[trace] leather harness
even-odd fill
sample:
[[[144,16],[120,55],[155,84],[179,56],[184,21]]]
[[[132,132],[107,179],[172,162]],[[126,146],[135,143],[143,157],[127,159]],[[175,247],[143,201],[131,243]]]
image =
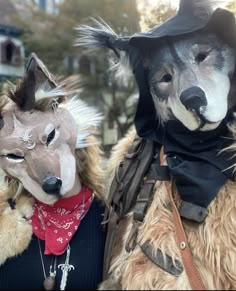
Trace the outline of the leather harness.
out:
[[[165,262],[160,250],[157,250],[155,257],[150,241],[146,241],[143,245],[139,245],[144,254],[154,263],[159,267],[173,275],[178,276],[182,273],[184,268],[187,275],[191,286],[193,290],[206,290],[193,260],[182,223],[180,215],[173,198],[172,189],[173,184],[167,166],[162,165],[162,157],[161,150],[162,146],[154,142],[136,136],[133,143],[130,147],[123,161],[119,165],[116,170],[115,176],[112,182],[109,193],[108,202],[111,207],[110,213],[106,213],[104,221],[109,217],[107,237],[104,258],[104,279],[107,279],[113,249],[119,229],[119,223],[132,209],[133,215],[133,225],[125,246],[127,253],[131,253],[138,244],[136,239],[138,234],[138,230],[144,219],[147,211],[153,200],[153,191],[156,181],[163,181],[165,185],[168,194],[173,215],[173,219],[175,227],[177,244],[180,250],[183,266],[180,261],[176,260],[173,262],[171,257],[167,256]]]

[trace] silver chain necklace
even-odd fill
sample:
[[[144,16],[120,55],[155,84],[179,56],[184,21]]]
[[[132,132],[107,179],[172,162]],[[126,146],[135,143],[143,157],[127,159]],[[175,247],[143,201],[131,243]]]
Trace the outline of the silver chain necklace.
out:
[[[53,256],[49,272],[49,276],[46,276],[46,273],[44,264],[42,251],[40,243],[40,241],[38,238],[38,243],[39,247],[40,255],[42,266],[44,276],[44,280],[43,285],[46,291],[47,290],[54,290],[56,281],[57,265],[57,257]],[[75,267],[74,266],[69,264],[70,255],[71,249],[70,250],[70,246],[68,243],[65,263],[63,264],[58,265],[58,269],[61,269],[62,273],[62,276],[60,284],[60,290],[65,290],[67,282],[68,274],[70,271],[75,269]]]
[[[54,290],[56,283],[57,256],[53,256],[49,272],[49,276],[46,276],[46,273],[44,264],[42,251],[39,238],[38,237],[38,242],[39,248],[42,267],[44,276],[44,280],[43,285],[46,291],[47,290]],[[68,274],[71,270],[75,270],[74,266],[69,264],[70,255],[71,251],[69,243],[67,247],[66,259],[64,264],[60,264],[58,267],[62,272],[62,277],[60,285],[60,290],[65,290],[67,282]],[[38,208],[38,217],[41,223],[43,230],[47,229],[46,228],[42,215]],[[84,214],[85,203],[85,199],[84,190],[83,192],[83,212]],[[53,267],[53,272],[52,270]]]

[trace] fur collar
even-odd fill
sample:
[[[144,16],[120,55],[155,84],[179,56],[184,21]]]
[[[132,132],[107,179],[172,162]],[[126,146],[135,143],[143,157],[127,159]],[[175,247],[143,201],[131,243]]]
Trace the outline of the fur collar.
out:
[[[9,204],[7,195],[2,191],[0,194],[0,234],[1,232],[0,247],[1,250],[0,255],[0,265],[4,263],[8,258],[16,256],[22,253],[28,246],[31,240],[32,234],[32,228],[26,218],[30,217],[32,214],[32,207],[34,200],[28,196],[23,194],[16,201],[15,208],[11,208]]]

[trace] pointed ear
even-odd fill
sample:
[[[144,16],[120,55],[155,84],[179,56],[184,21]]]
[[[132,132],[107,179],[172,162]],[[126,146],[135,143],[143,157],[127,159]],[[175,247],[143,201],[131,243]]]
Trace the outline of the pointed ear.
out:
[[[35,102],[35,94],[36,82],[35,73],[32,67],[28,71],[27,70],[23,79],[17,86],[15,91],[11,91],[10,93],[10,97],[18,106],[22,111],[28,111],[34,108]]]
[[[52,99],[49,103],[50,99],[46,97],[46,103],[42,100],[39,99],[42,98],[37,95],[37,91],[43,90],[44,92],[45,88],[47,92],[51,91],[56,97],[56,93],[58,93],[57,89],[61,86],[60,85],[56,80],[56,78],[49,71],[43,62],[38,57],[35,53],[31,53],[28,63],[26,66],[26,72],[31,72],[29,71],[33,70],[35,74],[36,84],[35,88],[36,96],[36,102],[37,104],[35,108],[39,110],[44,110],[41,108],[46,108],[48,107],[44,104],[51,104],[51,105],[54,110],[56,105],[56,107],[62,102],[64,102],[65,98],[65,93],[62,97],[62,95],[61,91],[60,93],[57,97]],[[51,97],[53,97],[52,94]],[[55,101],[56,98],[56,103]]]
[[[26,64],[26,68],[25,75],[23,79],[17,87],[15,91],[11,93],[10,97],[18,106],[22,111],[29,111],[35,108],[36,101],[35,96],[36,91],[44,84],[47,82],[49,86],[52,90],[58,86],[53,76],[48,70],[44,64],[37,56],[34,52],[29,57],[28,63]]]
[[[44,64],[37,56],[35,53],[32,53],[29,58],[28,62],[26,66],[26,73],[32,71],[34,71],[36,80],[36,90],[42,85],[46,82],[48,82],[51,88],[52,89],[56,88],[58,85],[56,81],[54,76],[49,72],[47,68]]]

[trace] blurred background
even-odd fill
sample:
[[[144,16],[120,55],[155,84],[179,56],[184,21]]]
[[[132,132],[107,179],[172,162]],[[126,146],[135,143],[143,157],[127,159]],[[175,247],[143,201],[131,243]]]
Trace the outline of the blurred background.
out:
[[[114,79],[112,73],[109,69],[112,56],[110,52],[103,50],[93,53],[74,47],[76,39],[76,27],[81,24],[91,24],[91,17],[104,19],[119,35],[130,35],[136,32],[145,31],[162,22],[174,14],[178,6],[178,0],[0,0],[0,87],[7,80],[14,80],[23,77],[25,64],[30,53],[35,52],[43,61],[52,73],[60,78],[65,78],[72,76],[79,80],[79,85],[81,89],[80,97],[89,104],[95,106],[104,116],[104,120],[99,138],[108,157],[111,147],[125,134],[132,124],[136,109],[137,95],[135,84],[133,80],[129,80],[120,86]],[[229,3],[229,8],[236,13],[236,0]]]

